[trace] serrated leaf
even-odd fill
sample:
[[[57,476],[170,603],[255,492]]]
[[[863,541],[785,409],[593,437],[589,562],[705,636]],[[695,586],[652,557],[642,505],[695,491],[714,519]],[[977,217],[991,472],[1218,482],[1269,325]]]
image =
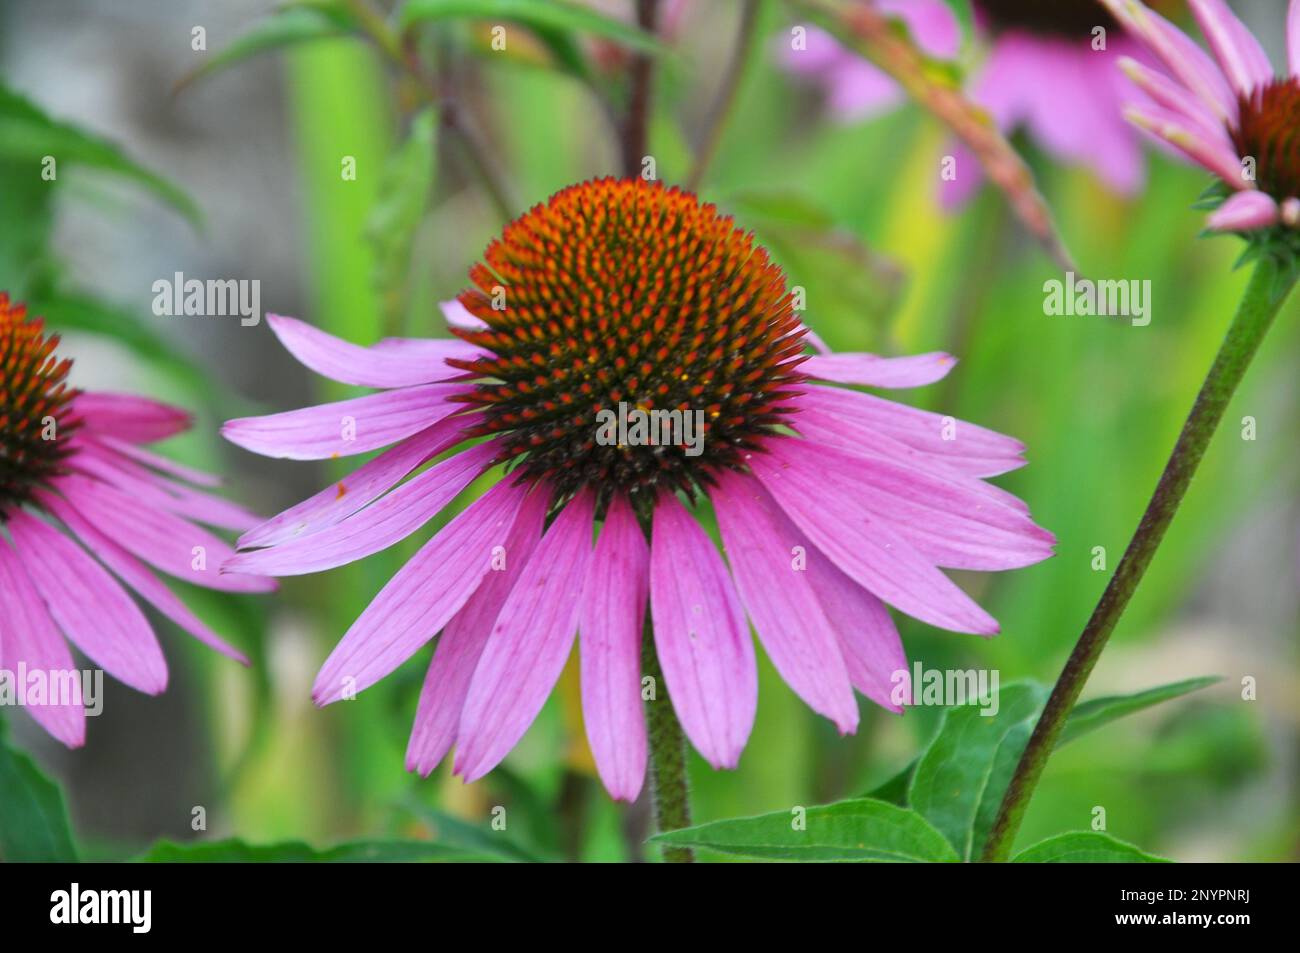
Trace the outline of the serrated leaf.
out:
[[[177,90],[201,78],[260,54],[284,49],[307,42],[344,37],[356,31],[356,22],[344,3],[320,3],[290,6],[276,12],[255,24],[249,31],[209,57],[205,63],[182,78],[177,84]]]
[[[916,812],[881,801],[863,798],[806,808],[801,829],[796,829],[794,812],[780,811],[755,817],[724,820],[659,834],[650,839],[661,844],[698,847],[725,853],[771,860],[862,862],[953,862],[959,859],[943,835]]]
[[[251,845],[239,839],[229,839],[220,841],[188,844],[160,840],[136,860],[147,863],[328,863],[490,861],[495,858],[425,841],[373,840],[349,842],[323,850],[317,850],[300,841],[290,841],[264,845]]]
[[[410,0],[401,11],[399,22],[403,31],[419,23],[456,18],[468,18],[491,21],[509,21],[521,24],[538,32],[539,37],[550,46],[555,37],[547,31],[564,31],[598,36],[643,53],[660,54],[667,49],[654,37],[636,27],[577,4],[558,0]]]
[[[382,173],[378,198],[367,220],[366,235],[375,250],[373,279],[381,299],[388,327],[396,329],[409,297],[409,278],[412,247],[432,189],[437,121],[437,113],[432,109],[425,109],[412,120],[406,141],[388,158]]]
[[[141,166],[128,157],[115,145],[69,124],[55,120],[28,99],[0,85],[0,160],[10,160],[36,181],[40,181],[45,156],[52,156],[60,166],[64,163],[80,164],[117,174],[144,186],[195,224],[202,218],[198,208],[184,191],[166,179]],[[48,188],[54,183],[44,183]]]
[[[1105,833],[1089,832],[1070,832],[1049,838],[1026,849],[1012,859],[1012,863],[1169,863],[1169,860],[1148,853],[1135,846],[1119,840]]]
[[[27,755],[16,751],[0,740],[0,859],[9,862],[72,862],[78,859],[61,791],[56,784],[42,773]]]
[[[1062,745],[1119,718],[1211,685],[1221,680],[1216,675],[1185,680],[1127,695],[1101,697],[1078,704],[1071,713],[1062,732],[1058,745]]]
[[[908,803],[947,837],[963,861],[978,855],[1046,697],[1046,691],[1037,684],[1023,683],[1004,687],[999,694],[996,714],[985,716],[983,706],[953,706],[945,711],[938,733],[918,763],[908,792]]]

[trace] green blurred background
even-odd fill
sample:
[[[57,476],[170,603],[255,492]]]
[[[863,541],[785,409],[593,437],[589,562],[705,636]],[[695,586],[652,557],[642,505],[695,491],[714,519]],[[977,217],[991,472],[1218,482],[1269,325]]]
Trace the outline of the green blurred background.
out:
[[[229,474],[230,495],[270,515],[343,473],[325,465],[260,460],[218,440],[220,420],[348,396],[353,390],[308,375],[276,343],[267,326],[241,327],[237,318],[155,318],[152,281],[173,276],[259,279],[264,310],[291,314],[363,344],[388,333],[443,334],[435,302],[452,296],[502,220],[453,136],[409,140],[419,106],[370,45],[351,39],[317,41],[244,62],[174,92],[173,86],[273,10],[272,2],[6,0],[0,7],[0,80],[59,121],[110,142],[192,198],[203,223],[195,227],[168,189],[85,154],[43,183],[17,148],[0,141],[0,285],[64,332],[78,385],[153,394],[196,409],[198,426],[168,452]],[[772,1],[762,7],[759,38],[702,194],[753,227],[808,296],[808,322],[834,347],[894,354],[946,348],[961,359],[950,379],[901,398],[1014,435],[1027,443],[1030,466],[1001,479],[1060,540],[1057,558],[1020,572],[962,577],[1004,627],[988,642],[899,619],[909,656],[930,668],[998,668],[1002,680],[1052,681],[1108,578],[1092,566],[1098,545],[1114,569],[1245,284],[1236,238],[1197,239],[1203,215],[1191,208],[1207,177],[1152,150],[1147,189],[1129,202],[1019,140],[1083,274],[1152,281],[1151,325],[1043,314],[1043,282],[1060,274],[988,188],[956,215],[938,209],[934,189],[947,132],[911,105],[873,121],[841,125],[827,117],[817,90],[781,71],[774,53],[793,16]],[[205,651],[157,619],[174,676],[167,695],[150,699],[113,684],[83,751],[65,752],[20,715],[4,713],[11,738],[62,783],[85,856],[128,857],[157,839],[234,836],[257,843],[299,838],[321,846],[355,836],[427,836],[432,809],[478,823],[505,804],[516,839],[549,856],[609,860],[643,857],[648,804],[613,805],[595,780],[581,725],[575,657],[540,719],[500,770],[467,787],[442,768],[426,781],[403,771],[403,754],[429,650],[355,700],[317,711],[309,701],[310,680],[336,640],[398,565],[438,527],[432,524],[403,544],[351,568],[286,581],[278,598],[242,599],[188,590],[187,601],[256,660],[249,671]],[[1133,690],[1200,675],[1223,675],[1219,685],[1097,732],[1052,759],[1019,842],[1089,825],[1100,805],[1115,836],[1177,860],[1294,860],[1300,852],[1297,770],[1300,511],[1296,357],[1300,307],[1290,302],[1238,397],[1172,530],[1085,695]],[[461,20],[424,31],[415,52],[458,88],[461,108],[477,122],[521,210],[565,185],[619,169],[616,143],[600,103],[580,81],[548,66],[543,46],[516,30],[505,54],[490,51],[486,24]],[[936,725],[934,709],[892,716],[866,702],[858,735],[843,738],[801,704],[763,660],[757,725],[737,771],[716,773],[691,755],[696,820],[789,809],[861,793],[907,764]],[[661,180],[682,182],[734,37],[738,3],[687,3],[658,77],[650,144]],[[1281,23],[1282,1],[1239,4],[1254,23]],[[617,62],[615,50],[580,40],[594,63]],[[356,157],[356,181],[340,178],[341,157]],[[1241,700],[1244,677],[1258,680],[1258,700]],[[613,0],[601,8],[627,19],[631,3]],[[194,27],[205,28],[207,52],[191,49]],[[191,830],[196,806],[206,809],[207,831]],[[1256,419],[1256,439],[1242,439],[1244,416]]]

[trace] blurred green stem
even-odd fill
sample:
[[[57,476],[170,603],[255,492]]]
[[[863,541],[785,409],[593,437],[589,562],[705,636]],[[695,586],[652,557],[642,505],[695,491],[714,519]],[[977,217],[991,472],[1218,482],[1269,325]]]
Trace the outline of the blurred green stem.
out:
[[[643,634],[642,657],[643,674],[653,679],[655,698],[646,703],[651,782],[657,829],[661,832],[690,827],[691,821],[684,735],[669,698],[655,647],[651,622],[648,615]],[[690,863],[695,860],[691,848],[665,847],[663,851],[664,861],[674,863]]]
[[[1035,788],[1066,721],[1100,655],[1153,558],[1197,470],[1212,437],[1259,346],[1300,273],[1296,262],[1280,261],[1266,254],[1260,258],[1232,323],[1198,395],[1133,538],[1062,671],[1011,780],[981,857],[982,862],[1006,862]]]
[[[692,168],[686,180],[686,188],[691,191],[697,191],[715,155],[728,119],[732,111],[748,60],[755,45],[761,0],[743,0],[738,31],[732,55],[717,95],[710,109]]]

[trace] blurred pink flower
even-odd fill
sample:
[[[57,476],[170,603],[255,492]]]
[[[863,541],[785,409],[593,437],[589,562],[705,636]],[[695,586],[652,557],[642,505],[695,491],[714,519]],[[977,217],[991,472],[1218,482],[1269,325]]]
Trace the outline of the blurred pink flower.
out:
[[[1137,134],[1122,121],[1121,105],[1140,94],[1117,67],[1122,55],[1139,55],[1138,45],[1118,31],[1107,31],[1103,49],[1094,49],[1094,28],[1115,26],[1094,0],[976,0],[974,6],[977,29],[988,50],[968,85],[967,96],[986,110],[1004,134],[1022,129],[1053,157],[1090,168],[1111,190],[1124,195],[1136,194],[1145,181],[1145,169]],[[783,60],[793,72],[813,77],[826,88],[832,111],[843,120],[872,115],[894,106],[902,96],[892,79],[824,33],[811,31],[806,52],[788,51]],[[947,4],[938,0],[880,0],[875,7],[904,21],[921,50],[937,59],[955,59],[960,45],[959,27]],[[984,180],[979,163],[962,145],[954,143],[949,151],[956,160],[956,178],[943,181],[941,196],[948,208],[964,202]]]
[[[71,362],[56,358],[57,335],[46,335],[41,320],[26,319],[26,309],[0,292],[0,530],[0,670],[24,671],[50,685],[77,669],[64,637],[107,673],[139,691],[156,695],[165,689],[169,675],[161,648],[144,614],[123,588],[123,582],[154,608],[208,646],[246,664],[247,660],[198,619],[144,564],[199,586],[235,592],[262,592],[276,588],[272,579],[218,573],[221,562],[235,554],[232,547],[196,523],[243,531],[259,522],[256,516],[220,498],[185,485],[213,486],[217,478],[181,466],[143,448],[187,429],[191,418],[182,410],[141,397],[71,390],[65,383]],[[27,702],[24,707],[43,728],[70,748],[85,743],[85,708],[76,695]]]
[[[940,628],[991,635],[998,624],[938,568],[1003,571],[1049,557],[1054,540],[1015,497],[983,481],[1023,465],[1021,443],[999,434],[833,384],[912,388],[943,378],[955,362],[940,352],[890,359],[863,353],[804,353],[808,341],[781,272],[746,233],[691,194],[642,181],[605,179],[567,188],[509,225],[469,274],[475,287],[444,307],[455,340],[389,339],[361,348],[284,316],[268,319],[283,345],[307,366],[335,380],[383,389],[370,396],[226,424],[227,438],[257,453],[293,459],[321,459],[393,446],[346,478],[245,535],[228,569],[286,576],[329,569],[385,549],[418,529],[496,464],[510,472],[439,531],[390,581],[348,631],[322,667],[313,690],[318,704],[332,703],[385,677],[440,632],[408,746],[407,767],[427,775],[456,744],[455,771],[472,782],[504,759],[537,716],[580,635],[581,692],[588,738],[601,778],[613,797],[634,800],[643,785],[647,745],[641,694],[641,645],[647,602],[669,696],[691,742],[714,767],[735,766],[750,732],[757,703],[757,669],[746,615],[782,677],[810,706],[848,733],[858,724],[854,687],[887,709],[907,660],[885,603]],[[634,439],[633,430],[602,440],[599,421],[614,408],[698,413],[703,438],[696,448]],[[730,567],[691,511],[710,500]]]
[[[1154,103],[1130,105],[1127,118],[1218,176],[1233,193],[1208,217],[1209,228],[1222,231],[1250,231],[1269,228],[1281,222],[1293,228],[1300,224],[1300,49],[1300,0],[1291,0],[1286,31],[1291,73],[1278,76],[1259,42],[1222,0],[1190,0],[1191,9],[1213,52],[1213,58],[1164,18],[1135,0],[1103,0],[1116,17],[1150,49],[1168,71],[1168,75],[1130,60],[1122,65]]]

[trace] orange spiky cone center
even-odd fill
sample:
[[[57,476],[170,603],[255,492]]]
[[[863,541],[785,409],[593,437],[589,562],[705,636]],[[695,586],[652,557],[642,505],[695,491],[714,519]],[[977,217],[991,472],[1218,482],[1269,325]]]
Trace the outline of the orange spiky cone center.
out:
[[[8,295],[0,291],[0,522],[10,510],[29,500],[33,491],[61,472],[69,452],[67,439],[80,423],[71,413],[71,403],[77,392],[65,383],[72,361],[56,357],[59,336],[46,334],[41,319],[27,319],[25,305],[12,303]]]
[[[501,436],[504,457],[528,479],[551,481],[562,495],[593,486],[603,499],[619,490],[644,500],[663,487],[691,492],[719,467],[742,468],[745,452],[756,450],[784,418],[780,403],[797,392],[804,334],[783,274],[747,232],[690,193],[644,181],[603,179],[566,188],[508,225],[469,274],[474,286],[458,298],[487,328],[455,331],[459,336],[490,353],[481,359],[451,362],[480,381],[466,399],[484,415],[473,433]],[[684,445],[609,444],[600,437],[600,412],[618,413],[620,403],[625,411],[681,411],[704,424],[700,453],[689,456]]]
[[[1242,157],[1253,157],[1256,162],[1256,183],[1260,189],[1280,201],[1293,197],[1300,197],[1300,79],[1290,77],[1267,84],[1240,98],[1239,122],[1232,132],[1234,144]]]

